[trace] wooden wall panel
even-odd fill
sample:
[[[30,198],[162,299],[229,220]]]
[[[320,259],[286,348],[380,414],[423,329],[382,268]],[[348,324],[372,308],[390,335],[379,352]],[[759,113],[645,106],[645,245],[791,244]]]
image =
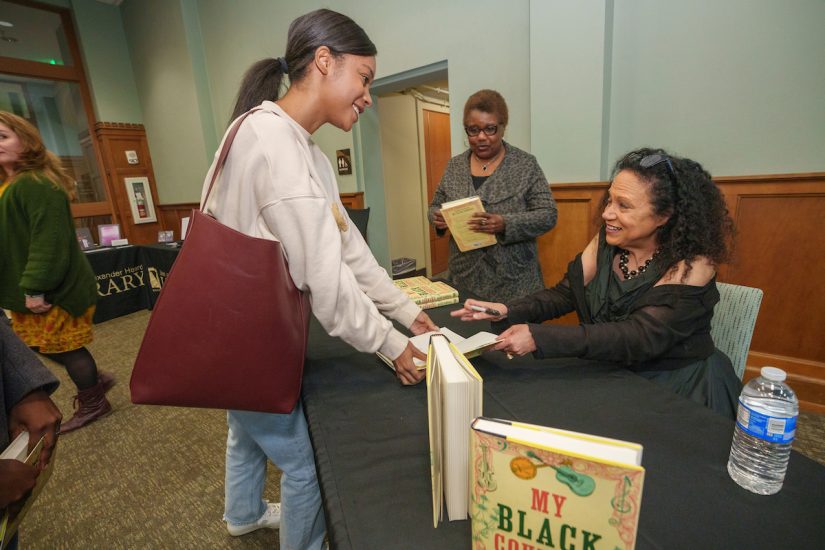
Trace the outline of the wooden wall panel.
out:
[[[199,209],[199,203],[189,203],[167,204],[158,206],[158,218],[165,230],[173,230],[175,239],[180,239],[181,222],[182,218],[191,216],[192,209]],[[355,193],[340,193],[341,200],[345,207],[357,209],[364,208],[363,192],[357,192]]]
[[[598,226],[595,222],[598,215],[598,206],[607,184],[601,182],[592,184],[551,186],[558,211],[558,219],[555,228],[538,238],[539,258],[546,287],[555,285],[565,273],[568,264],[576,254],[582,251],[598,230]]]
[[[364,203],[363,192],[355,192],[353,193],[341,193],[340,196],[343,205],[348,208],[355,209],[364,209]]]
[[[133,244],[143,244],[157,242],[158,232],[163,229],[161,218],[157,210],[158,200],[155,179],[144,126],[137,124],[98,122],[95,126],[95,134],[101,150],[110,199],[113,206],[113,219],[121,225],[122,235]],[[129,177],[144,177],[148,178],[152,202],[155,206],[157,222],[135,224],[124,180]],[[128,164],[125,151],[136,151],[138,158],[137,164]]]
[[[787,370],[791,385],[799,395],[802,408],[825,413],[825,277],[825,257],[822,253],[821,213],[825,211],[825,173],[769,175],[715,178],[725,198],[736,227],[733,261],[719,268],[719,281],[761,288],[764,295],[751,346],[745,380],[755,376],[762,366],[770,364]],[[608,184],[600,182],[589,184],[555,184],[551,187],[559,208],[559,220],[556,228],[539,239],[539,254],[546,285],[555,284],[565,271],[567,264],[587,243],[597,230],[601,197]],[[559,322],[576,323],[575,316],[569,314]]]
[[[740,196],[737,203],[736,222],[738,233],[735,247],[736,255],[725,276],[727,281],[763,289],[765,293],[759,315],[770,322],[759,323],[756,328],[751,347],[762,350],[769,346],[772,353],[780,355],[795,355],[825,363],[825,340],[822,335],[805,329],[811,326],[825,327],[825,257],[822,238],[812,238],[822,230],[822,214],[825,210],[825,196],[796,196],[780,194],[759,195]],[[797,303],[799,308],[788,307]]]
[[[192,209],[199,209],[199,203],[181,203],[179,204],[172,204],[162,205],[158,207],[159,220],[162,224],[164,230],[170,230],[174,231],[174,238],[180,241],[181,222],[182,218],[191,216]]]

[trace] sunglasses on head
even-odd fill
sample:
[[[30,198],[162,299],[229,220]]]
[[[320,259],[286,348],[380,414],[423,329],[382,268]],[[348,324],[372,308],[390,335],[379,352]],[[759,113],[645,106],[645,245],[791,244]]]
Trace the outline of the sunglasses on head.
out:
[[[677,180],[675,170],[669,157],[669,156],[661,154],[652,154],[644,156],[639,162],[639,165],[643,168],[651,168],[661,163],[665,163],[671,176],[675,182]]]

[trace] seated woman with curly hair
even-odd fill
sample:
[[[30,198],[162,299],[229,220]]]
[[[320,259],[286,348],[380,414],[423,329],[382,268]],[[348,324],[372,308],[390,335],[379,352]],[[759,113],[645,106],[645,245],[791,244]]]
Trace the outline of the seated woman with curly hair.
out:
[[[675,157],[660,149],[639,149],[624,156],[614,167],[612,181],[604,199],[603,226],[585,249],[569,264],[566,276],[555,286],[505,304],[468,300],[463,308],[451,313],[465,320],[491,319],[504,329],[496,348],[518,356],[532,352],[536,358],[573,357],[616,362],[647,378],[733,419],[737,400],[741,385],[727,357],[715,348],[710,333],[714,305],[720,300],[715,278],[717,266],[727,260],[732,224],[723,197],[709,175],[696,161]],[[580,324],[575,327],[540,323],[576,310]],[[469,308],[474,305],[496,309],[501,314],[495,317]]]

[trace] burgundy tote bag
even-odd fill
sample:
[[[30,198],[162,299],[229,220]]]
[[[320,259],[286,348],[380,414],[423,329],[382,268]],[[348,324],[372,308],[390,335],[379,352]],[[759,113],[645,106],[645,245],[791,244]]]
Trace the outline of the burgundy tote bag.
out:
[[[156,302],[133,369],[130,385],[132,403],[287,413],[293,409],[299,396],[307,341],[310,310],[308,297],[294,286],[280,242],[251,237],[227,227],[200,210],[194,209],[185,241]],[[226,138],[203,204],[204,208],[240,125],[253,110],[237,121]]]

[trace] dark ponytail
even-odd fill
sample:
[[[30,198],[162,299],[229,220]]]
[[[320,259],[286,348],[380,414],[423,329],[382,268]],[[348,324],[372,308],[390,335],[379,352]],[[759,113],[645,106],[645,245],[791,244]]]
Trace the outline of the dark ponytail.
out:
[[[271,58],[260,61],[251,66],[243,78],[231,120],[233,120],[248,110],[267,100],[273,101],[278,99],[284,75],[288,73],[291,82],[298,82],[305,77],[307,68],[312,61],[318,47],[327,46],[335,57],[347,54],[362,56],[375,56],[378,51],[363,29],[347,16],[327,9],[320,9],[296,18],[290,25],[287,38],[286,55],[282,58]]]
[[[243,77],[234,109],[230,119],[230,122],[249,110],[267,100],[273,101],[279,97],[279,92],[284,74],[283,67],[279,59],[269,58],[258,61],[249,68]]]

